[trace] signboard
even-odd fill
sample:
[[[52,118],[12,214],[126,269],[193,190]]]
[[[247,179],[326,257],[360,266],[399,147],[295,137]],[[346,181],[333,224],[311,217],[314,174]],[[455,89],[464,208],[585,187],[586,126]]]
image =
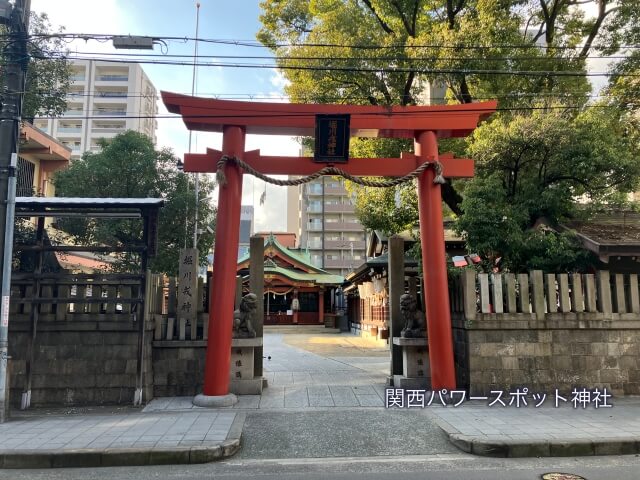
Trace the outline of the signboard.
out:
[[[349,155],[350,123],[350,115],[346,114],[344,115],[316,115],[315,150],[314,161],[324,163],[347,163]]]
[[[198,265],[198,249],[182,249],[180,252],[178,286],[178,293],[177,316],[188,320],[195,319],[198,311],[198,277],[197,273]]]
[[[10,300],[10,296],[3,296],[2,299],[2,312],[1,316],[0,325],[2,327],[8,327],[9,319]]]

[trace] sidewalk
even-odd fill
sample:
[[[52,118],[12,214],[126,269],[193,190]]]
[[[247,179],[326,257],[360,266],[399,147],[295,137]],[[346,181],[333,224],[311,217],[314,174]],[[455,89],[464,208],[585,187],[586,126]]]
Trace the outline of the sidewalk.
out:
[[[240,439],[244,417],[243,413],[213,411],[204,409],[200,411],[174,412],[170,414],[147,414],[138,412],[108,415],[79,415],[17,418],[0,425],[0,468],[96,467],[101,466],[123,466],[163,464],[204,463],[234,455],[240,449]]]
[[[530,405],[526,407],[489,407],[483,403],[469,402],[459,407],[430,407],[429,413],[448,436],[450,441],[464,452],[485,456],[504,457],[538,457],[561,456],[612,455],[640,454],[640,397],[612,398],[612,408],[596,408],[591,407],[574,409],[571,405],[536,407]]]
[[[240,455],[244,458],[296,458],[300,456],[318,456],[320,451],[335,457],[346,455],[368,457],[394,455],[446,454],[458,449],[470,454],[499,457],[535,457],[640,454],[640,397],[611,398],[612,408],[572,408],[570,403],[557,408],[552,405],[521,407],[490,407],[484,402],[467,402],[457,407],[436,405],[423,408],[384,409],[385,381],[388,370],[388,355],[344,335],[309,334],[307,346],[299,336],[273,333],[265,337],[265,352],[272,360],[265,360],[265,373],[270,385],[261,396],[241,396],[238,405],[217,410],[194,407],[190,397],[153,399],[144,409],[125,408],[112,412],[97,410],[67,415],[35,410],[0,425],[0,468],[86,467],[194,463],[203,463],[231,456],[240,450],[241,435],[245,446]]]

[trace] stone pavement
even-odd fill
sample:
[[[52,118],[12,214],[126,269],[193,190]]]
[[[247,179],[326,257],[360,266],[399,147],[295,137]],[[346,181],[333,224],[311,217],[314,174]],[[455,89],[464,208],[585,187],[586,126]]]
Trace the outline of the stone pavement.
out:
[[[307,409],[333,407],[384,407],[385,383],[389,370],[389,354],[387,350],[350,334],[340,334],[336,331],[304,326],[293,329],[265,327],[264,355],[272,358],[264,360],[264,375],[269,384],[262,395],[246,395],[239,397],[239,402],[231,408],[238,410],[303,408]],[[191,403],[191,397],[155,399],[145,408],[144,412],[179,411],[196,408]],[[308,333],[300,334],[303,329]]]
[[[459,407],[443,406],[428,407],[431,415],[448,436],[451,442],[465,452],[479,455],[503,457],[535,457],[640,454],[640,397],[610,398],[611,408],[575,408],[570,404],[562,404],[557,408],[552,404],[537,408],[531,405],[519,408],[511,407],[489,407],[486,403],[468,402]]]
[[[158,464],[203,463],[233,455],[240,447],[240,439],[244,415],[240,413],[211,411],[201,408],[199,411],[189,411],[160,414],[129,413],[109,415],[34,416],[15,419],[0,425],[0,468],[26,468],[120,466]]]

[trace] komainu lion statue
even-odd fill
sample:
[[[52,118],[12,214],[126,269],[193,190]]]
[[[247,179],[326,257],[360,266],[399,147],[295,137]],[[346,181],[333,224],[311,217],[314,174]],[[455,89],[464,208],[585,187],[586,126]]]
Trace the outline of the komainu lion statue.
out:
[[[253,338],[257,336],[253,326],[253,321],[257,306],[257,295],[250,293],[242,297],[242,298],[238,309],[234,311],[233,324],[233,338]]]
[[[402,319],[404,320],[404,327],[401,333],[401,337],[406,338],[420,338],[426,336],[424,318],[422,312],[417,310],[417,301],[411,294],[403,294],[400,298],[400,307]]]

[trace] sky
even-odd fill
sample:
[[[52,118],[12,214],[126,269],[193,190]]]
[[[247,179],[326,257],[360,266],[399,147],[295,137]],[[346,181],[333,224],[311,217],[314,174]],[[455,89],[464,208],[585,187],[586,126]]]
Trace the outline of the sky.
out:
[[[196,23],[196,1],[188,0],[32,0],[31,7],[36,13],[46,12],[55,28],[62,25],[67,33],[138,35],[158,37],[195,37]],[[263,99],[273,96],[273,101],[283,101],[284,78],[274,69],[255,69],[212,67],[198,67],[197,72],[196,95],[233,97],[242,100],[250,100],[249,95]],[[260,13],[259,0],[237,0],[232,2],[219,0],[201,0],[198,38],[215,39],[256,40],[255,36],[260,26],[259,17]],[[286,231],[286,216],[282,214],[286,207],[286,188],[269,185],[265,205],[260,205],[259,199],[265,187],[263,182],[247,175],[244,180],[243,204],[255,206],[255,231]],[[163,90],[191,95],[193,67],[188,65],[176,66],[142,64],[142,67],[158,91]],[[171,147],[180,158],[188,151],[188,131],[177,115],[176,119],[158,119],[157,143],[159,147]],[[264,155],[298,155],[300,147],[293,138],[281,136],[247,135],[246,150],[260,149]],[[198,42],[198,56],[245,55],[268,55],[267,49]],[[114,49],[109,42],[103,42],[78,40],[68,45],[72,53],[95,53],[94,57],[106,52],[123,52]],[[200,132],[193,135],[192,152],[204,153],[207,147],[221,149],[221,134]],[[167,54],[193,55],[195,42],[169,41]],[[168,115],[163,103],[159,101],[159,115]],[[162,53],[157,45],[153,53]],[[216,61],[213,57],[205,61]],[[217,193],[213,201],[217,204]]]
[[[64,26],[68,33],[135,35],[162,37],[194,37],[196,26],[196,0],[32,0],[32,10],[48,14],[54,26]],[[276,101],[283,101],[284,78],[274,69],[255,69],[220,67],[198,67],[197,72],[196,95],[207,96],[217,95],[244,100],[272,98]],[[198,38],[255,41],[255,36],[260,27],[260,0],[201,0]],[[255,231],[286,231],[286,188],[268,185],[267,202],[260,206],[259,199],[265,187],[263,182],[245,175],[242,204],[255,206]],[[193,67],[189,66],[142,65],[156,89],[191,94]],[[178,116],[172,119],[158,119],[158,147],[170,147],[180,157],[188,151],[188,131]],[[298,155],[300,146],[291,137],[247,135],[246,150],[260,149],[264,155]],[[198,53],[199,57],[230,55],[269,55],[267,49],[199,42]],[[85,53],[118,52],[107,42],[77,40],[68,45],[72,52]],[[221,135],[201,132],[193,135],[192,152],[204,153],[207,147],[221,149]],[[193,55],[195,42],[169,41],[167,54]],[[603,70],[605,61],[591,64],[592,70]],[[159,101],[159,115],[168,115],[164,105]],[[605,80],[599,79],[601,84],[596,85],[597,91]],[[160,47],[152,53],[161,54]],[[215,61],[215,57],[205,61]]]

